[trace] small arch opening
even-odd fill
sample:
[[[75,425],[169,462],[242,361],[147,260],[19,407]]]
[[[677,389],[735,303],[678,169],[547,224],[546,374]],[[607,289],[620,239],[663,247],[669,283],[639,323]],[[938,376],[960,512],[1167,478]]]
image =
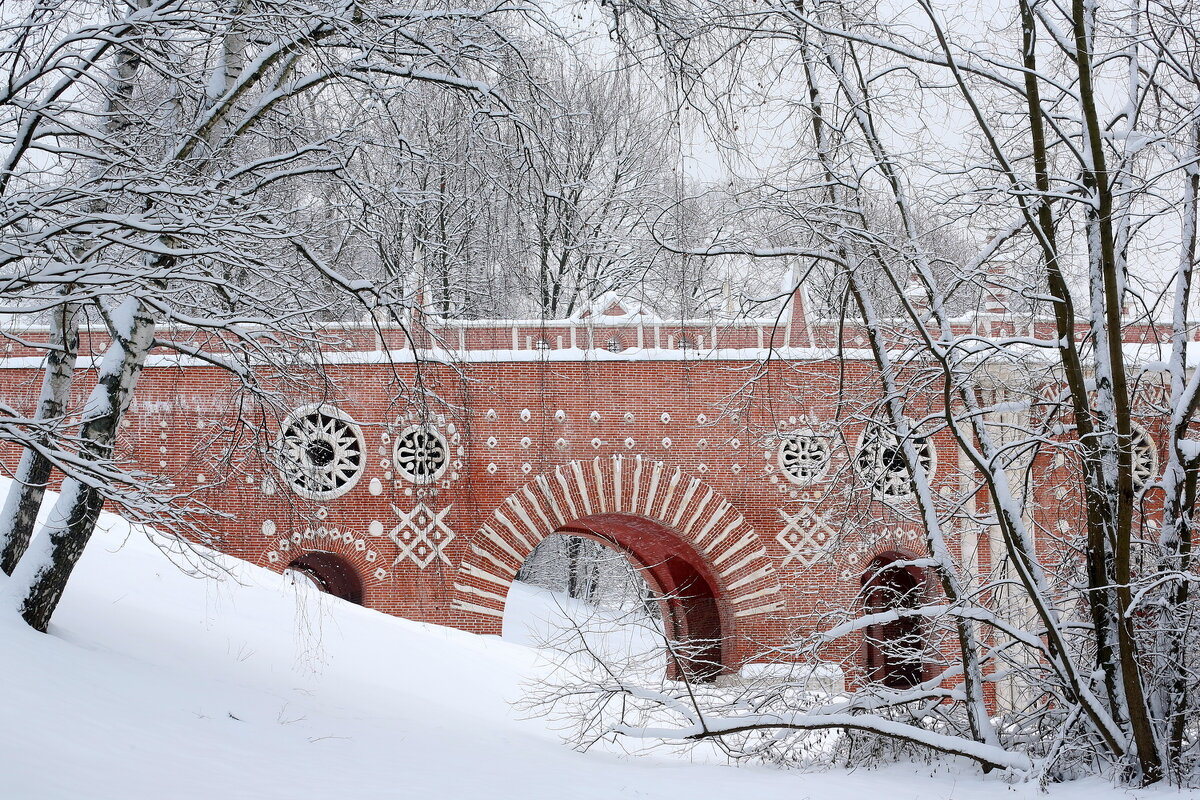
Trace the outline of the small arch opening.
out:
[[[864,667],[867,679],[893,689],[907,689],[919,684],[924,678],[927,655],[927,638],[921,616],[900,614],[893,618],[867,627],[864,632]],[[890,553],[876,557],[862,577],[864,610],[869,614],[884,614],[914,610],[920,607],[926,594],[926,576],[924,570],[905,563],[908,559],[900,554]]]
[[[304,554],[291,561],[284,570],[284,574],[310,583],[321,591],[352,603],[362,605],[364,597],[362,580],[354,566],[345,558],[333,553],[314,551]]]

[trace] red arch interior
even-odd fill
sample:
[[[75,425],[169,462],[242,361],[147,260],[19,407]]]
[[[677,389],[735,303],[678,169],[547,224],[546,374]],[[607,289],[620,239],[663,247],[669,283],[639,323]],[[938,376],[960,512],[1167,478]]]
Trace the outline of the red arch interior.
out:
[[[698,554],[670,528],[644,518],[621,514],[597,514],[581,518],[559,528],[556,532],[591,538],[625,554],[638,567],[651,587],[663,598],[660,602],[668,634],[679,646],[679,663],[672,664],[671,677],[707,681],[726,671],[722,610],[715,588],[718,584]]]
[[[868,678],[890,688],[903,689],[912,687],[923,680],[923,665],[924,635],[919,617],[903,617],[897,620],[869,626],[864,632],[865,666]],[[920,606],[925,591],[926,575],[919,567],[894,563],[909,560],[901,554],[891,553],[875,557],[863,578],[863,601],[868,613],[877,613]]]
[[[349,561],[342,557],[333,553],[314,551],[301,555],[288,564],[288,568],[304,573],[324,592],[359,605],[363,603],[363,582],[357,571]]]

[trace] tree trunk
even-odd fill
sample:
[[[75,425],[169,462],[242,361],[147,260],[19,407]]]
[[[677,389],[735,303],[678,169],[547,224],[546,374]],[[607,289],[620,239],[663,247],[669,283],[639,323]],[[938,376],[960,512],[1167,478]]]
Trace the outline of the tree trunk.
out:
[[[31,448],[27,448],[22,455],[10,491],[0,515],[0,570],[10,576],[27,549],[52,469],[51,459]],[[79,307],[72,302],[56,308],[52,318],[45,371],[35,418],[39,423],[50,424],[62,417],[68,404],[79,345]],[[45,446],[52,446],[50,434],[42,433],[38,437]]]
[[[581,594],[580,590],[582,583],[581,568],[581,558],[582,540],[573,536],[567,536],[565,544],[565,551],[567,578],[567,593],[570,598],[578,599]]]
[[[13,575],[13,589],[21,595],[20,614],[31,627],[44,632],[61,598],[65,585],[93,532],[104,501],[103,493],[75,478],[64,481],[62,492],[43,533],[30,549]],[[96,385],[88,402],[80,432],[82,457],[97,462],[109,459],[112,454],[121,417],[125,411],[154,339],[155,324],[141,299],[130,298],[113,313],[113,341],[104,359]]]
[[[1101,563],[1092,576],[1091,593],[1105,598],[1115,636],[1122,692],[1113,697],[1114,707],[1122,700],[1137,749],[1138,768],[1145,784],[1156,782],[1163,777],[1161,758],[1152,728],[1143,682],[1140,652],[1128,609],[1132,606],[1131,549],[1133,497],[1130,398],[1124,365],[1121,312],[1125,281],[1113,231],[1114,201],[1110,175],[1106,165],[1102,125],[1093,84],[1091,44],[1094,13],[1083,0],[1072,0],[1072,16],[1087,159],[1082,182],[1097,198],[1094,210],[1089,207],[1088,222],[1097,232],[1088,236],[1092,265],[1092,290],[1105,318],[1091,320],[1096,335],[1096,375],[1097,411],[1105,421],[1103,442],[1115,436],[1117,461],[1116,480],[1111,480],[1111,471],[1098,464],[1103,495],[1095,510],[1105,517],[1106,544],[1112,551],[1088,553]]]

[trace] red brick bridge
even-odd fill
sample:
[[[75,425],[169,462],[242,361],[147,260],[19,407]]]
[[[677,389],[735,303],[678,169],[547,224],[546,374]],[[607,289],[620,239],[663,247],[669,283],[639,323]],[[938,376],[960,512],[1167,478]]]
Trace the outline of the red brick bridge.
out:
[[[500,631],[509,584],[533,548],[548,534],[567,532],[600,540],[642,566],[650,586],[668,597],[665,619],[674,638],[717,641],[708,654],[728,673],[815,624],[823,610],[862,603],[863,582],[888,560],[915,558],[924,552],[905,471],[885,435],[866,424],[879,392],[872,361],[860,334],[839,334],[834,322],[808,321],[800,304],[789,319],[685,323],[665,321],[615,302],[601,313],[565,322],[430,322],[417,342],[399,328],[344,329],[348,345],[324,357],[333,390],[327,397],[291,397],[282,416],[262,422],[277,438],[274,461],[236,430],[240,395],[226,374],[210,366],[153,356],[139,384],[122,433],[122,454],[229,515],[212,522],[220,549],[275,570],[302,567],[333,593],[387,613],[486,634]],[[2,366],[11,401],[32,408],[40,379],[38,355],[10,346]],[[952,447],[937,434],[920,441],[938,490],[954,492],[965,474]],[[969,569],[987,570],[993,559],[986,530],[966,525],[952,542]],[[1007,324],[999,314],[963,322],[994,335]],[[843,642],[843,658],[859,659],[857,642]],[[1153,473],[1157,456],[1149,443],[1142,458]],[[1045,464],[1050,486],[1058,463]]]

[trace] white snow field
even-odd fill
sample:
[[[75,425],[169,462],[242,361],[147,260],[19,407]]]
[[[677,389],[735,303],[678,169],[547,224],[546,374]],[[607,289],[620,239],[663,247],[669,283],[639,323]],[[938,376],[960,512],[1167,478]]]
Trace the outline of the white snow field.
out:
[[[286,578],[224,557],[232,575],[219,580],[190,577],[119,519],[106,514],[66,593],[48,636],[26,629],[7,600],[0,612],[0,797],[4,800],[205,800],[328,798],[499,798],[584,800],[593,798],[909,800],[1035,798],[1038,788],[979,777],[973,768],[896,767],[813,773],[693,763],[664,754],[639,758],[571,751],[539,720],[521,720],[508,704],[522,693],[521,680],[538,670],[538,650],[525,645],[397,619],[296,587]],[[1096,800],[1127,795],[1096,779],[1051,789],[1056,800]],[[528,593],[520,600],[529,616],[538,614],[538,593]],[[1168,789],[1134,796],[1179,796]]]

